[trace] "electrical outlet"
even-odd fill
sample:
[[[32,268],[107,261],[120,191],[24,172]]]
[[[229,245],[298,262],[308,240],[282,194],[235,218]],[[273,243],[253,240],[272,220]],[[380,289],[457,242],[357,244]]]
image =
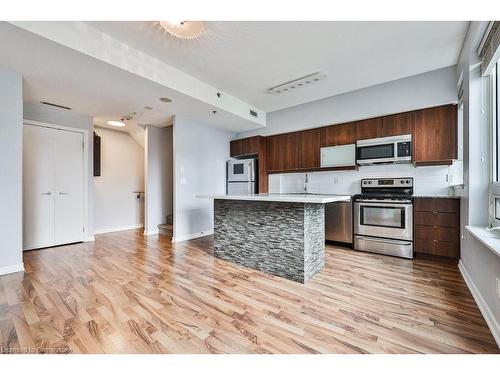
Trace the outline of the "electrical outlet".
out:
[[[334,176],[333,181],[334,184],[338,184],[339,183],[339,179],[338,176]]]

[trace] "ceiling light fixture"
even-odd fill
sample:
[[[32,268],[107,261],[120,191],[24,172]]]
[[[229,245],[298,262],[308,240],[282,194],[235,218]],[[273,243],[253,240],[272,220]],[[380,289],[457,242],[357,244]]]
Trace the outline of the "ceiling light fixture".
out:
[[[170,34],[178,38],[185,39],[193,39],[197,38],[203,34],[205,27],[203,21],[159,21],[160,26],[166,31]]]
[[[287,93],[291,90],[299,88],[308,86],[326,78],[326,75],[319,73],[315,73],[305,76],[301,77],[297,79],[287,82],[271,88],[267,90],[268,93],[276,95]]]
[[[171,99],[167,97],[161,97],[159,100],[163,102],[168,103],[172,102],[172,99]]]
[[[106,124],[113,126],[119,127],[123,127],[127,125],[124,122],[120,121],[111,120],[106,122],[108,123]]]

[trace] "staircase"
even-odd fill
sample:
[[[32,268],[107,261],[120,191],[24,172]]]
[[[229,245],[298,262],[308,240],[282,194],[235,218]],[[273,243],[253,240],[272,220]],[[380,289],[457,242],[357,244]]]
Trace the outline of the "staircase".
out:
[[[167,215],[166,218],[166,223],[164,224],[160,224],[158,225],[159,233],[160,235],[164,235],[172,237],[173,235],[173,215]]]

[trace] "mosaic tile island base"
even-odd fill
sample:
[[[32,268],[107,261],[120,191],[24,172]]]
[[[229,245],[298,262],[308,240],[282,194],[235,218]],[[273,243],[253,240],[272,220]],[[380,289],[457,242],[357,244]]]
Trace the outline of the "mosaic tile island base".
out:
[[[324,226],[325,212],[323,203],[286,202],[214,199],[214,255],[221,259],[270,274],[279,276],[297,282],[304,283],[324,267],[325,257],[324,251],[325,239]]]

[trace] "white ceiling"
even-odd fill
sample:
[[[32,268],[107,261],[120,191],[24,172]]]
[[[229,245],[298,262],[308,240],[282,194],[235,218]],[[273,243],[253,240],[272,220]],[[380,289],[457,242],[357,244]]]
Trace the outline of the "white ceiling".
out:
[[[17,71],[23,73],[23,100],[31,103],[50,102],[70,107],[73,111],[93,116],[95,125],[126,131],[137,124],[164,126],[171,124],[173,114],[184,116],[221,128],[234,131],[240,131],[255,128],[255,124],[223,111],[219,111],[214,116],[210,105],[118,68],[4,22],[0,22],[0,43],[2,51],[0,55],[0,68]],[[105,124],[109,120],[118,120],[120,116],[135,112],[142,114],[123,128],[112,127]],[[164,96],[171,98],[173,103],[163,103],[158,99]],[[144,109],[149,105],[153,110]]]
[[[206,22],[206,34],[195,40],[179,40],[168,35],[160,28],[158,22],[88,22],[92,26],[109,35],[162,61],[239,98],[260,109],[268,112],[390,81],[456,64],[467,27],[467,22]],[[301,88],[278,97],[265,92],[269,88],[314,72],[326,73],[326,79],[307,88]]]

